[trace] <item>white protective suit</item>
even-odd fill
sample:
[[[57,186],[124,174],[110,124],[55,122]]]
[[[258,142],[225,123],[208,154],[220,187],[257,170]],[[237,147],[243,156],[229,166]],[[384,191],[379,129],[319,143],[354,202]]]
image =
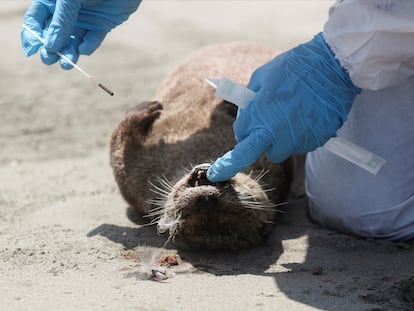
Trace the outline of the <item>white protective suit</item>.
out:
[[[330,228],[362,236],[392,239],[414,239],[414,0],[342,0],[333,5],[323,31],[324,37],[342,66],[348,71],[354,84],[363,89],[361,94],[357,96],[347,120],[337,134],[342,137],[363,147],[382,157],[387,161],[376,176],[331,153],[322,147],[308,154],[306,166],[306,189],[309,200],[310,215],[319,223]]]

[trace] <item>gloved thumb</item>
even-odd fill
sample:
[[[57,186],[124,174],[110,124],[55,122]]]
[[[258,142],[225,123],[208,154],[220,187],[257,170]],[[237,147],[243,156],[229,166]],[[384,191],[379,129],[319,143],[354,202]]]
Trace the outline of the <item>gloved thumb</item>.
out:
[[[212,182],[219,182],[228,180],[242,170],[255,162],[270,145],[270,141],[260,132],[253,132],[234,147],[234,149],[228,152],[214,162],[207,172],[207,178]]]
[[[68,42],[70,37],[73,32],[79,11],[81,7],[81,0],[74,0],[68,1],[62,0],[56,2],[56,5],[51,22],[45,35],[45,47],[49,52],[54,53],[61,51],[62,49]]]
[[[24,17],[24,24],[39,35],[41,37],[43,37],[42,31],[45,24],[49,17],[51,8],[39,2],[33,1],[32,5],[28,9]],[[36,53],[43,43],[36,38],[26,30],[24,28],[21,32],[21,40],[23,51],[26,56],[30,56]]]

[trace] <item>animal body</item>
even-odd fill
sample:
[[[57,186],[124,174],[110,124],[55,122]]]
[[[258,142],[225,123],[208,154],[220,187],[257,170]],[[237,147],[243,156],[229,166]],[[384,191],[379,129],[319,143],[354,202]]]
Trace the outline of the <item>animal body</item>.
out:
[[[210,163],[233,147],[235,143],[232,127],[238,107],[215,97],[215,90],[204,81],[206,76],[217,77],[226,76],[245,85],[254,70],[277,55],[273,50],[251,43],[233,43],[206,47],[194,53],[165,78],[152,100],[144,102],[129,110],[113,132],[110,142],[110,161],[115,179],[126,202],[141,214],[150,217],[160,232],[168,231],[175,245],[179,248],[225,249],[234,251],[261,244],[270,231],[279,203],[284,203],[289,192],[293,168],[291,159],[281,164],[273,164],[263,156],[252,166],[225,182],[211,183],[205,176]]]

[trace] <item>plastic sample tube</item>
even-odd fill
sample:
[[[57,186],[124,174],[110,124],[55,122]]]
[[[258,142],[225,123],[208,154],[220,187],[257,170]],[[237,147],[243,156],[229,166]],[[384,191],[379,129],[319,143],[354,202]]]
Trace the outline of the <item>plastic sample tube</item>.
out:
[[[215,95],[221,98],[238,106],[239,108],[244,109],[250,102],[255,96],[255,92],[242,85],[224,77],[220,79],[208,78],[204,79],[212,86],[217,89]]]
[[[349,141],[339,137],[328,139],[328,141],[324,145],[326,149],[335,154],[360,167],[375,175],[377,174],[380,169],[385,163],[386,161],[381,157]]]

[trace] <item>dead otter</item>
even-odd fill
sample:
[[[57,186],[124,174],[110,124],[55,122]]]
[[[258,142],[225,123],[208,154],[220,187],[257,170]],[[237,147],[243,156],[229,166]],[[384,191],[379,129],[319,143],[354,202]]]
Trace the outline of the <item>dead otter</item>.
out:
[[[152,216],[160,232],[168,230],[177,248],[193,248],[237,250],[260,244],[268,234],[277,209],[276,205],[286,200],[292,178],[292,160],[279,164],[273,164],[263,157],[243,173],[238,174],[228,182],[212,183],[206,179],[206,171],[210,163],[233,147],[235,143],[232,126],[237,111],[236,107],[215,97],[213,88],[203,81],[206,76],[220,77],[225,76],[246,85],[253,70],[273,58],[277,54],[269,49],[251,43],[234,43],[207,47],[193,54],[164,80],[156,94],[154,101],[145,102],[130,110],[113,132],[110,143],[110,161],[116,181],[125,200],[141,214]]]

